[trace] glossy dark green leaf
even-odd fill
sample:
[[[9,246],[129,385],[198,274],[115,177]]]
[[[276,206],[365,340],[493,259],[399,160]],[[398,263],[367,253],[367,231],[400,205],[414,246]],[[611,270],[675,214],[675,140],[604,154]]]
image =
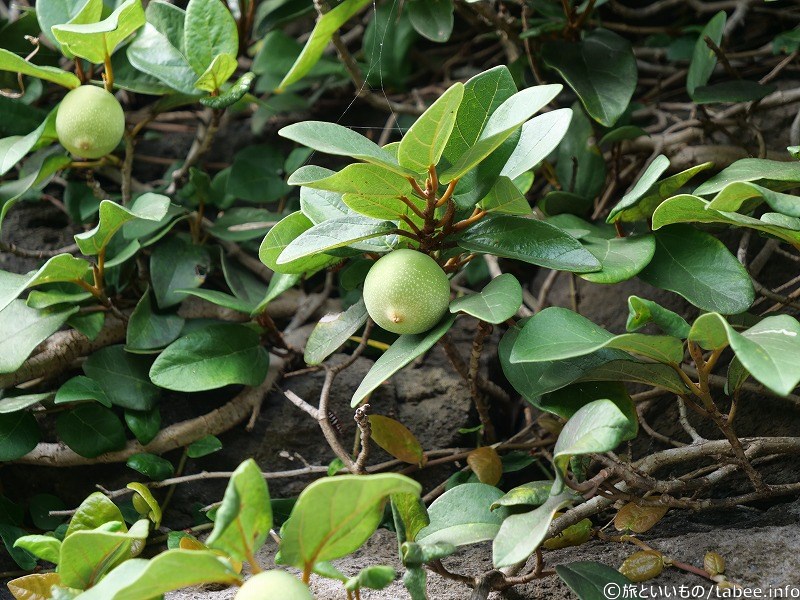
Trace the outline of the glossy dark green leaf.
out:
[[[18,411],[10,414],[0,414],[0,462],[15,460],[27,454],[35,448],[41,438],[41,435],[38,424],[33,414],[27,411]]]
[[[407,7],[410,20],[417,32],[428,39],[435,42],[446,42],[451,36],[454,23],[454,7],[453,0],[415,0],[410,2]]]
[[[754,299],[754,291],[747,271],[721,242],[709,234],[685,225],[669,225],[656,232],[656,252],[652,260],[644,270],[639,273],[639,277],[651,285],[677,293],[703,310],[716,311],[726,314],[736,314],[748,310]]]
[[[581,600],[607,600],[617,590],[623,590],[633,584],[617,570],[602,563],[589,561],[580,561],[555,566],[557,574]]]
[[[738,160],[715,175],[695,189],[694,195],[704,196],[717,193],[723,190],[733,182],[757,182],[771,189],[785,189],[795,187],[797,182],[800,182],[800,162],[795,161],[787,162],[773,160],[753,158],[747,158]]]
[[[157,455],[146,453],[138,453],[133,455],[127,460],[126,465],[130,468],[140,473],[152,481],[161,481],[173,475],[175,471],[173,465],[167,460]]]
[[[469,251],[492,254],[554,269],[578,272],[589,272],[599,270],[601,265],[598,260],[581,245],[577,240],[556,227],[538,220],[506,215],[488,216],[465,231],[457,240],[458,245]]]
[[[694,91],[692,98],[696,104],[725,103],[733,103],[757,101],[762,99],[777,89],[775,85],[764,85],[755,81],[739,80],[735,80],[697,87]]]
[[[157,407],[147,411],[124,410],[124,421],[141,445],[147,445],[153,440],[160,430],[161,418],[159,409]]]
[[[125,408],[135,410],[150,410],[155,404],[162,393],[149,380],[148,372],[150,368],[150,360],[146,357],[125,352],[123,345],[116,345],[103,348],[92,354],[83,364],[84,373],[98,384],[112,404]]]
[[[54,495],[44,493],[33,496],[29,503],[29,508],[31,519],[36,527],[44,531],[50,531],[55,529],[64,522],[65,517],[57,515],[52,516],[48,513],[52,511],[61,511],[67,508],[64,502],[58,497]]]
[[[78,402],[95,401],[110,409],[112,402],[105,393],[101,386],[94,380],[85,376],[78,375],[68,380],[57,390],[54,401],[55,404],[73,403]]]
[[[223,446],[221,441],[215,436],[211,435],[207,435],[187,446],[187,455],[191,458],[200,458],[221,450]]]
[[[595,120],[607,127],[613,126],[628,106],[636,86],[637,78],[636,60],[629,42],[624,38],[606,29],[597,29],[586,35],[581,42],[552,41],[545,43],[542,49],[542,58],[547,65],[557,70],[578,95],[587,111]]]
[[[566,133],[558,147],[556,154],[557,160],[555,168],[556,174],[561,186],[561,190],[567,192],[593,200],[600,192],[606,177],[606,164],[601,151],[597,144],[592,122],[579,103],[575,102],[572,106],[573,115]]]
[[[120,420],[112,411],[97,404],[92,403],[79,406],[67,412],[61,414],[56,421],[56,430],[60,439],[79,455],[88,458],[93,458],[107,452],[118,450],[126,444],[124,428]]]
[[[241,324],[217,324],[193,331],[170,344],[159,356],[150,368],[150,378],[157,386],[178,391],[199,391],[219,388],[231,384],[257,386],[263,381],[267,373],[269,359],[257,332]]]
[[[158,313],[154,309],[149,290],[147,290],[140,299],[129,319],[126,335],[126,350],[133,352],[154,352],[164,348],[179,336],[185,322],[183,318],[174,313]]]
[[[184,300],[185,295],[177,290],[200,287],[204,282],[211,263],[209,254],[206,248],[196,245],[177,237],[173,237],[156,246],[150,258],[150,266],[151,280],[158,307],[164,309],[178,304]]]

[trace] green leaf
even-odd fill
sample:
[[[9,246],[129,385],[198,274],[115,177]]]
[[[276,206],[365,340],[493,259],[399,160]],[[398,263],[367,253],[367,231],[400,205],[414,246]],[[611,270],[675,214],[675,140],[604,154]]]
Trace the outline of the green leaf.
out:
[[[65,535],[66,538],[78,531],[89,530],[93,530],[107,523],[124,521],[122,514],[117,506],[101,492],[92,492],[80,505],[71,519]]]
[[[154,407],[161,394],[160,390],[149,381],[148,372],[150,368],[150,360],[145,357],[125,352],[123,345],[114,345],[99,350],[92,354],[83,364],[84,373],[98,383],[108,399],[116,406],[134,410],[148,410]]]
[[[776,85],[764,85],[754,81],[740,80],[734,80],[711,85],[705,85],[697,87],[691,97],[696,104],[725,103],[733,103],[757,101],[762,99],[777,89]]]
[[[24,171],[25,175],[20,179],[0,184],[0,226],[11,208],[32,188],[43,187],[56,172],[68,166],[72,160],[64,153],[53,154],[44,151],[34,156],[26,163]]]
[[[587,237],[581,240],[584,247],[598,259],[602,267],[600,271],[579,274],[582,278],[593,283],[608,284],[618,283],[632,278],[645,268],[655,254],[656,245],[654,236],[649,234],[621,237]]]
[[[373,534],[383,517],[385,504],[391,494],[410,493],[418,496],[421,490],[420,484],[404,476],[392,472],[360,476],[348,475],[319,479],[308,486],[300,495],[289,518],[283,526],[280,558],[283,563],[307,570],[318,562],[340,558],[356,550]]]
[[[500,174],[514,179],[531,169],[552,153],[566,134],[572,119],[573,111],[568,108],[555,110],[533,118],[522,126],[520,138],[513,152],[503,168]]]
[[[124,417],[126,424],[141,445],[148,445],[156,436],[160,430],[161,418],[159,409],[157,407],[147,411],[124,410]]]
[[[725,224],[737,227],[744,227],[760,231],[795,245],[800,244],[800,228],[798,218],[772,213],[766,213],[759,219],[736,213],[719,211],[711,208],[710,204],[697,196],[689,195],[679,195],[671,198],[662,203],[653,215],[653,228],[657,229],[663,226],[675,223],[706,223]],[[748,185],[746,184],[732,184],[736,185]]]
[[[223,446],[221,441],[215,436],[211,435],[207,435],[187,446],[187,455],[191,458],[200,458],[211,454],[221,450]]]
[[[717,56],[706,43],[705,38],[709,38],[719,47],[722,39],[727,18],[725,11],[719,11],[706,25],[700,33],[695,45],[687,76],[686,88],[690,96],[694,97],[695,90],[699,87],[705,85],[709,80],[717,63]]]
[[[554,449],[553,458],[557,478],[553,490],[556,494],[563,489],[563,479],[571,457],[591,453],[608,452],[617,447],[621,442],[636,436],[638,421],[635,415],[626,415],[613,401],[606,399],[598,399],[580,408],[568,421],[559,436]]]
[[[184,28],[184,46],[187,60],[197,75],[201,75],[210,67],[218,55],[226,55],[234,60],[238,54],[239,44],[236,21],[224,3],[220,0],[190,0],[186,8],[186,16]]]
[[[432,41],[441,43],[448,41],[452,33],[454,22],[454,7],[453,0],[412,0],[407,6],[408,16],[415,30],[423,36]]]
[[[683,358],[683,347],[680,339],[669,336],[656,336],[633,333],[614,335],[596,325],[581,315],[570,310],[558,307],[551,307],[543,310],[532,317],[525,325],[520,333],[510,357],[511,363],[555,361],[593,353],[603,348],[613,348],[641,355],[663,363],[679,364]]]
[[[517,506],[527,506],[538,507],[545,503],[549,498],[553,483],[552,480],[536,481],[523,484],[512,489],[493,503],[489,509],[494,510],[500,507]]]
[[[601,266],[598,260],[582,246],[580,242],[555,226],[538,220],[507,215],[498,215],[484,218],[475,225],[466,230],[457,240],[458,245],[469,251],[485,253],[518,260],[550,268],[575,272],[597,271]]]
[[[213,531],[206,542],[209,547],[220,550],[237,560],[244,561],[253,556],[264,543],[272,526],[272,512],[267,484],[258,466],[253,459],[248,459],[237,467],[228,483],[222,503],[217,512]]]
[[[522,304],[522,288],[517,279],[512,275],[507,273],[499,276],[486,285],[480,293],[467,295],[452,301],[449,309],[451,313],[463,312],[488,323],[495,324],[500,324],[513,317],[517,312]]]
[[[131,482],[125,487],[134,491],[134,495],[146,504],[146,513],[141,516],[147,516],[154,524],[155,528],[159,527],[163,515],[161,507],[155,499],[151,491],[145,484],[138,482]]]
[[[0,271],[0,308],[0,312],[4,309],[27,288],[49,283],[66,282],[72,282],[83,279],[90,271],[90,266],[87,260],[74,257],[68,254],[61,254],[48,260],[38,271],[23,276]]]
[[[458,109],[464,95],[464,84],[456,83],[445,92],[424,112],[404,135],[398,148],[398,160],[402,166],[417,173],[426,173],[429,167],[437,165],[440,159],[454,127]]]
[[[192,331],[169,345],[159,356],[150,368],[150,378],[156,385],[168,389],[187,392],[217,389],[226,385],[236,384],[256,386],[262,383],[267,373],[269,358],[257,332],[241,324],[216,324]]]
[[[179,337],[185,322],[183,318],[174,313],[158,314],[154,309],[149,288],[142,296],[129,319],[126,334],[126,342],[125,349],[130,352],[154,352],[164,348]]]
[[[35,448],[42,437],[35,417],[29,411],[18,411],[8,414],[0,414],[0,462],[13,461],[27,454]]]
[[[139,600],[144,597],[157,598],[171,591],[207,584],[234,585],[240,583],[241,579],[230,562],[213,551],[197,550],[171,549],[160,554],[150,560],[136,558],[125,561],[113,570],[96,585],[81,594],[81,600]]]
[[[287,246],[303,233],[312,228],[314,224],[303,212],[297,211],[287,216],[270,229],[259,248],[259,258],[265,265],[277,273],[288,275],[299,275],[305,273],[312,273],[340,261],[335,257],[320,253],[316,253],[290,263],[280,264],[276,261]]]
[[[140,0],[127,0],[121,4],[104,20],[94,23],[71,23],[52,26],[52,33],[61,46],[75,56],[83,58],[95,64],[103,63],[106,57],[110,57],[118,46],[130,35],[145,24],[145,13]]]
[[[145,193],[137,198],[129,209],[109,200],[104,200],[100,203],[99,212],[99,224],[91,230],[78,234],[74,236],[80,250],[85,255],[97,255],[108,245],[112,238],[122,227],[125,223],[137,219],[160,222],[166,215],[171,202],[167,196],[151,193]]]
[[[499,176],[489,192],[479,203],[480,207],[487,212],[492,213],[527,216],[531,214],[531,208],[523,193],[517,187],[511,179],[505,176]]]
[[[209,96],[200,98],[200,103],[204,106],[217,110],[224,109],[234,105],[244,98],[249,91],[256,76],[251,72],[247,72],[240,77],[221,94],[214,96]]]
[[[800,365],[796,359],[800,350],[800,323],[792,317],[785,315],[768,317],[741,333],[736,332],[730,324],[718,313],[709,313],[700,316],[693,325],[688,338],[709,350],[723,348],[729,344],[741,364],[755,379],[774,392],[783,396],[788,395],[800,382]]]
[[[665,334],[679,338],[684,340],[688,335],[690,327],[684,318],[652,301],[632,295],[628,299],[629,315],[625,326],[628,331],[636,331],[651,323],[660,328]]]
[[[51,494],[38,494],[30,499],[29,507],[31,518],[35,526],[42,530],[47,531],[54,530],[65,521],[65,517],[56,515],[52,517],[49,513],[52,511],[61,511],[67,508],[64,502],[59,498]]]
[[[235,71],[238,65],[235,56],[227,54],[218,54],[213,60],[206,70],[197,80],[194,84],[196,88],[209,92],[214,92],[220,89]]]
[[[282,91],[287,87],[303,78],[314,66],[318,62],[329,43],[334,33],[363,7],[368,4],[369,0],[346,0],[318,19],[314,28],[300,55],[295,62],[280,84],[278,91]]]
[[[71,533],[62,541],[60,560],[57,571],[60,576],[62,585],[79,589],[90,588],[119,563],[130,558],[135,551],[143,547],[143,543],[148,534],[149,524],[147,520],[139,520],[126,532],[122,522],[112,522],[93,530],[82,530]]]
[[[22,57],[15,54],[6,49],[0,48],[0,71],[6,71],[14,73],[19,73],[52,82],[72,90],[80,85],[80,80],[74,74],[57,67],[43,66],[36,65],[27,61]]]
[[[103,8],[103,0],[81,0],[77,1],[71,0],[49,0],[36,5],[36,14],[42,33],[58,48],[58,43],[52,32],[52,26],[70,23],[95,23],[101,19]]]
[[[416,538],[418,542],[427,545],[444,542],[459,546],[472,544],[493,539],[497,535],[503,520],[502,515],[492,511],[489,507],[503,496],[503,492],[496,487],[481,483],[467,483],[457,486],[444,493],[432,503],[428,509],[430,524],[419,532]]]
[[[605,600],[610,596],[609,591],[622,590],[633,583],[617,570],[599,562],[585,561],[556,565],[556,571],[558,575],[581,600]]]
[[[36,566],[36,559],[29,553],[26,550],[14,548],[14,542],[28,533],[24,529],[12,525],[0,524],[0,537],[9,555],[16,563],[21,568],[27,571],[32,571]]]
[[[725,186],[707,205],[707,209],[728,212],[750,212],[764,202],[774,211],[792,217],[800,217],[800,203],[795,196],[774,191],[753,183],[741,181],[736,181]]]
[[[126,462],[126,466],[140,473],[152,481],[161,481],[174,475],[175,471],[173,465],[167,460],[154,454],[146,453],[138,453],[131,456]]]
[[[350,129],[334,123],[321,121],[307,121],[287,126],[279,130],[278,134],[315,150],[333,155],[350,157],[362,161],[380,166],[405,176],[414,175],[414,173],[400,166],[396,158],[391,154],[367,138]],[[332,11],[328,15],[345,5],[341,5]]]
[[[435,327],[423,334],[409,334],[401,335],[391,346],[374,364],[362,381],[351,399],[351,406],[355,407],[367,396],[397,372],[419,356],[425,353],[439,341],[447,332],[455,321],[455,315],[446,315]]]
[[[607,218],[608,224],[617,221],[629,222],[649,219],[658,206],[666,199],[682,187],[698,173],[712,167],[713,163],[707,162],[690,168],[659,181],[657,180],[669,166],[668,158],[659,155],[647,169],[636,184],[610,212]]]
[[[621,411],[628,416],[632,422],[638,419],[636,409],[624,383],[620,381],[581,381],[557,390],[543,396],[536,405],[540,409],[557,415],[568,420],[584,406],[598,399],[605,399],[613,401]]]
[[[42,311],[30,308],[21,300],[13,300],[8,306],[0,311],[0,373],[12,373],[22,366],[26,360],[39,344],[61,328],[70,316],[74,314],[79,310],[78,306]]]
[[[583,40],[579,42],[553,41],[545,43],[542,48],[542,60],[550,67],[557,70],[578,95],[586,110],[596,121],[606,127],[612,127],[627,108],[637,84],[637,73],[636,60],[629,42],[624,38],[606,29],[596,29],[584,36]]]
[[[349,307],[346,311],[332,315],[327,315],[321,319],[312,332],[305,346],[304,359],[308,365],[319,365],[329,356],[335,352],[366,323],[368,314],[362,297],[358,302]]]
[[[14,395],[9,395],[4,397],[4,394],[0,393],[0,414],[12,413],[24,410],[41,402],[52,399],[53,393],[41,393]]]
[[[795,187],[800,178],[800,162],[795,161],[789,162],[752,158],[738,160],[730,165],[695,189],[694,195],[704,196],[720,192],[733,182],[756,182],[765,187],[772,189],[786,189]]]
[[[56,421],[56,430],[60,439],[75,452],[84,458],[93,458],[105,453],[121,449],[125,444],[126,440],[123,426],[119,419],[112,411],[97,404],[92,403],[79,406],[70,411],[62,413]]]
[[[445,184],[454,179],[458,179],[487,157],[517,130],[520,126],[554,98],[562,89],[561,84],[535,86],[518,92],[503,102],[489,117],[477,140],[460,156],[452,166],[440,175],[440,181]]]
[[[397,230],[396,224],[390,221],[382,221],[357,215],[330,220],[313,226],[299,235],[286,246],[277,258],[277,264],[282,265],[317,254],[388,234]]]
[[[543,505],[530,512],[511,515],[504,520],[500,529],[493,541],[493,563],[496,568],[507,567],[526,560],[539,546],[547,535],[548,528],[554,517],[555,513],[573,502],[575,497],[568,489],[556,495],[550,495]]]
[[[656,253],[647,267],[638,276],[651,285],[677,293],[703,310],[720,312],[724,314],[735,314],[746,311],[754,300],[754,292],[750,278],[746,270],[721,242],[709,234],[684,225],[671,225],[656,232]]]
[[[155,247],[150,259],[151,280],[158,307],[164,309],[179,304],[185,299],[185,295],[180,290],[200,287],[204,282],[211,263],[210,257],[207,249],[177,237],[173,237]]]
[[[44,535],[27,535],[17,539],[14,543],[14,548],[22,548],[37,557],[57,565],[59,560],[61,541],[55,537]]]
[[[200,93],[194,85],[198,75],[190,65],[185,55],[184,40],[184,31],[185,13],[182,9],[162,1],[153,1],[148,4],[146,12],[146,22],[126,51],[129,62],[136,69],[164,83],[173,89],[189,96],[195,96]]]
[[[188,289],[186,290],[177,290],[183,293],[200,298],[218,306],[247,314],[249,314],[253,311],[255,304],[247,302],[229,294],[217,290],[201,289]]]
[[[108,408],[112,406],[111,401],[97,382],[90,378],[85,376],[76,376],[63,383],[56,393],[54,401],[55,404],[63,404],[90,401],[95,401]]]
[[[379,590],[383,589],[393,582],[397,576],[397,572],[392,567],[381,565],[376,565],[362,569],[357,576],[349,578],[345,584],[345,590],[355,590],[365,588]]]
[[[53,110],[37,128],[25,136],[13,136],[0,140],[0,175],[3,175],[15,166],[27,154],[39,144],[41,140],[49,138],[55,138],[55,122],[56,110]],[[3,55],[0,52],[0,60]]]
[[[582,382],[587,381],[626,381],[658,387],[675,392],[677,394],[685,394],[687,390],[686,386],[673,368],[665,364],[649,363],[644,363],[626,358],[607,361],[586,370],[576,381]],[[563,360],[552,364],[561,366]]]

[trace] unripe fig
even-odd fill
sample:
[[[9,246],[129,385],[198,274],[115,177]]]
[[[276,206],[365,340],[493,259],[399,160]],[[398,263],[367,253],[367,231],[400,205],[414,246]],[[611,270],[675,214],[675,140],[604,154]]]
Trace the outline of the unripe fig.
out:
[[[379,259],[371,268],[366,277],[363,296],[369,315],[379,326],[388,331],[399,334],[418,334],[429,330],[440,320],[447,311],[450,300],[449,280],[443,270],[431,257],[418,251],[407,249],[393,251]]]
[[[234,600],[315,600],[306,585],[288,572],[276,569],[257,574],[245,582],[236,595]]]
[[[84,158],[91,159],[101,158],[114,150],[121,140],[124,132],[125,122],[123,109],[113,95],[104,89],[93,85],[83,85],[70,91],[61,102],[58,108],[55,125],[59,141],[71,154]]]

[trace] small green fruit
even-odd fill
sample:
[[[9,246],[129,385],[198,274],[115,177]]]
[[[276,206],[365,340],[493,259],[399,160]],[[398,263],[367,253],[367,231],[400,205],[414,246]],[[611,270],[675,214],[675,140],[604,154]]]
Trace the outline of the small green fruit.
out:
[[[312,595],[307,586],[288,572],[276,569],[260,573],[247,580],[235,596],[234,600],[314,600]]]
[[[114,150],[121,140],[124,132],[125,120],[123,109],[112,94],[100,87],[89,85],[82,85],[68,93],[59,105],[55,124],[59,142],[72,154],[83,158],[92,159],[101,158]]]
[[[408,248],[393,251],[381,258],[372,266],[365,279],[364,292],[364,299],[369,315],[379,326],[388,331],[399,334],[418,334],[431,329],[446,313],[450,300],[450,290],[449,281],[443,270],[430,256]]]

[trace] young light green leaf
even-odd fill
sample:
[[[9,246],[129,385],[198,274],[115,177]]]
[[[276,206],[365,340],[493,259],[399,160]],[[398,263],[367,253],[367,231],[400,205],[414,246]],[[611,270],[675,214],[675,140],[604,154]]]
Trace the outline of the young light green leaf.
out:
[[[4,285],[0,286],[0,312],[4,309],[27,288],[48,283],[67,282],[72,282],[83,279],[90,271],[90,266],[87,260],[74,257],[69,254],[61,254],[50,259],[37,271],[31,274],[22,276],[10,273],[0,272],[0,282]]]
[[[200,76],[194,84],[196,88],[211,93],[219,90],[235,71],[238,65],[235,56],[228,54],[218,54],[214,58],[209,66]]]
[[[167,196],[151,193],[145,193],[137,198],[129,209],[110,200],[104,200],[100,203],[99,212],[99,224],[91,230],[78,234],[74,236],[79,248],[84,255],[94,255],[99,253],[107,246],[111,239],[122,227],[125,223],[135,219],[140,219],[158,222],[164,218],[171,203]]]
[[[527,199],[524,195],[510,178],[506,176],[499,176],[496,181],[488,193],[477,205],[488,213],[528,216],[532,211]]]
[[[0,140],[0,175],[4,175],[12,168],[44,138],[55,138],[55,117],[57,110],[52,110],[42,123],[32,132],[24,136],[13,136]]]
[[[687,337],[690,329],[689,325],[683,317],[659,305],[653,301],[638,297],[634,295],[628,298],[629,315],[626,324],[626,329],[631,332],[636,331],[650,323],[656,324],[665,334],[682,339]]]
[[[605,29],[596,29],[589,33],[579,42],[553,41],[545,43],[542,49],[542,58],[548,66],[557,70],[578,95],[588,113],[597,121],[605,127],[612,127],[627,108],[637,84],[637,73],[636,60],[629,42],[617,34]]]
[[[783,396],[788,395],[800,382],[800,364],[796,359],[800,350],[800,323],[792,317],[785,315],[768,317],[741,333],[737,332],[722,316],[716,313],[708,313],[701,316],[694,322],[688,338],[707,349],[720,349],[729,344],[744,368],[758,381],[774,392]]]
[[[80,505],[70,520],[65,536],[66,537],[70,536],[78,531],[93,530],[111,522],[118,522],[123,523],[124,519],[118,507],[101,492],[92,492]]]
[[[758,182],[762,185],[767,185],[772,189],[786,189],[794,187],[800,180],[800,162],[795,161],[787,162],[754,158],[747,158],[738,160],[715,175],[695,189],[694,195],[704,196],[720,192],[733,182]]]
[[[596,271],[601,268],[600,262],[580,244],[577,240],[553,225],[533,219],[507,215],[498,215],[485,218],[466,230],[457,240],[458,245],[469,251],[485,253],[518,260],[550,268],[575,272],[587,272]]]
[[[513,317],[522,305],[522,289],[517,279],[510,272],[499,276],[486,285],[480,293],[466,295],[451,302],[449,309],[451,313],[463,312],[488,323],[499,324]]]
[[[501,171],[501,175],[514,179],[531,169],[552,153],[567,132],[573,113],[569,107],[555,110],[533,118],[522,126],[520,138],[512,154]]]
[[[287,126],[278,131],[279,135],[318,151],[333,155],[351,157],[355,159],[380,166],[405,176],[414,175],[414,173],[400,166],[396,158],[391,154],[367,138],[350,129],[334,123],[318,121],[307,121]]]
[[[12,373],[20,367],[39,344],[62,327],[69,317],[79,310],[78,306],[59,307],[55,309],[41,311],[28,307],[23,300],[14,300],[5,308],[0,311],[0,373]]]
[[[726,314],[735,314],[748,310],[754,299],[754,292],[750,277],[746,270],[721,242],[709,234],[685,225],[671,225],[656,232],[656,252],[648,266],[639,273],[639,277],[651,285],[677,293],[703,310],[716,311]]]
[[[417,173],[426,173],[429,168],[438,164],[454,127],[458,109],[464,95],[464,84],[456,83],[444,93],[421,115],[410,129],[406,132],[401,141],[398,150],[398,160],[402,166]]]
[[[17,55],[6,49],[0,48],[0,71],[4,71],[26,75],[49,81],[70,89],[77,88],[80,84],[80,80],[72,73],[57,67],[36,65],[27,61],[22,57]]]
[[[313,254],[290,263],[278,263],[278,258],[286,248],[290,244],[303,233],[312,228],[314,224],[303,212],[297,211],[287,216],[270,229],[259,248],[259,257],[262,262],[275,272],[286,275],[299,275],[305,273],[313,273],[340,260],[335,257],[320,253]],[[323,223],[325,219],[319,222]]]
[[[302,492],[282,530],[282,541],[280,553],[281,562],[309,571],[318,562],[340,558],[358,549],[373,533],[383,517],[385,503],[391,494],[406,493],[419,495],[421,488],[420,483],[394,472],[360,476],[348,475],[319,479],[310,485]]]
[[[304,258],[331,250],[392,233],[397,229],[397,225],[390,221],[382,221],[356,215],[331,220],[315,225],[303,232],[291,241],[283,250],[277,258],[277,265],[283,265]]]
[[[36,17],[39,23],[42,34],[59,49],[58,43],[52,32],[52,26],[70,23],[95,23],[101,19],[103,8],[103,0],[80,0],[76,2],[72,0],[49,0],[36,6]],[[68,50],[65,55],[71,59]]]
[[[314,28],[299,57],[280,83],[278,92],[303,78],[314,66],[318,62],[334,33],[363,7],[368,4],[369,0],[346,0],[318,19]]]
[[[145,13],[140,0],[125,0],[104,20],[94,23],[70,23],[52,26],[52,33],[60,45],[72,54],[97,64],[103,63],[106,58],[111,56],[117,47],[130,35],[145,24]]]
[[[324,360],[338,349],[365,324],[368,316],[363,299],[359,299],[359,301],[351,306],[346,311],[333,315],[327,315],[321,319],[312,332],[305,347],[304,358],[305,362],[310,365],[320,365]]]
[[[503,496],[503,492],[493,486],[481,483],[465,483],[449,490],[434,501],[428,509],[431,523],[417,534],[417,542],[427,545],[444,542],[459,546],[472,544],[493,539],[498,534],[504,516],[489,508]]]
[[[355,407],[366,397],[385,381],[416,358],[428,350],[445,335],[455,321],[455,315],[446,315],[439,324],[426,333],[412,335],[408,334],[400,336],[392,345],[374,364],[362,381],[351,399],[351,406]]]
[[[61,542],[58,538],[46,535],[28,535],[18,538],[14,543],[14,547],[24,549],[39,558],[57,565],[60,558],[60,552]]]
[[[440,182],[446,183],[459,178],[469,171],[501,145],[515,131],[526,121],[556,96],[562,89],[561,85],[556,84],[531,87],[516,93],[501,104],[489,117],[476,142],[458,158],[454,164],[440,175]]]
[[[220,550],[237,560],[243,561],[248,560],[260,549],[267,537],[272,526],[272,511],[267,483],[254,459],[249,459],[238,466],[230,479],[221,505],[217,512],[214,529],[206,542],[209,547]]]
[[[168,389],[187,392],[214,389],[233,384],[258,386],[266,376],[269,363],[268,354],[261,344],[258,333],[251,328],[238,324],[217,324],[193,331],[173,342],[159,356],[150,369],[150,378],[156,385]]]

